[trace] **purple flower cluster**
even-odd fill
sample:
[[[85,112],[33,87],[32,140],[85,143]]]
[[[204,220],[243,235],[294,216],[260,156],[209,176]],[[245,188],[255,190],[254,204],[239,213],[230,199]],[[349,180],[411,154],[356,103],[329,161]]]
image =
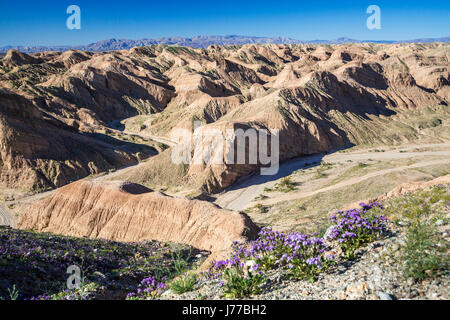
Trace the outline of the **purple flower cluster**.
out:
[[[69,299],[84,299],[84,296],[76,295],[69,296],[74,292],[61,292],[61,286],[65,284],[68,276],[67,268],[72,265],[78,265],[82,270],[86,285],[93,282],[103,281],[102,285],[106,285],[116,290],[130,290],[130,278],[137,283],[147,275],[152,275],[159,265],[164,264],[173,269],[173,261],[168,253],[173,249],[163,247],[157,242],[127,243],[121,243],[113,241],[66,237],[49,234],[23,231],[4,227],[0,227],[0,283],[0,298],[9,296],[7,289],[16,284],[19,294],[19,299],[37,299],[42,300],[67,297]],[[187,248],[183,247],[181,254],[186,258],[189,254]],[[103,274],[104,278],[100,279],[93,274],[97,272]]]
[[[152,299],[161,296],[166,286],[163,282],[159,282],[153,277],[149,277],[142,280],[136,292],[134,292],[127,294],[127,300],[133,300]]]
[[[45,294],[35,297],[33,297],[29,299],[24,299],[27,300],[35,301],[54,300],[89,300],[92,298],[92,294],[88,292],[86,293],[77,292],[76,290],[72,290],[66,289],[66,290],[57,294],[51,296],[47,294]]]
[[[325,258],[324,253],[327,248],[322,238],[306,235],[299,233],[284,234],[269,228],[263,228],[259,234],[259,238],[251,243],[248,248],[239,243],[233,243],[233,259],[240,258],[240,259],[254,261],[258,267],[267,270],[274,269],[280,267],[286,267],[295,278],[314,278],[317,273],[326,269],[331,262],[329,257]]]
[[[335,224],[331,229],[328,239],[335,240],[339,242],[344,253],[349,258],[353,258],[356,250],[362,245],[374,240],[384,227],[385,216],[380,216],[370,213],[370,209],[377,208],[383,209],[382,204],[375,202],[368,204],[364,203],[360,203],[361,209],[354,209],[343,211],[339,211],[329,219]]]
[[[323,239],[316,236],[297,233],[284,234],[269,228],[264,228],[260,231],[258,239],[248,245],[237,242],[233,242],[231,259],[216,261],[210,270],[205,274],[207,279],[216,279],[225,274],[231,269],[243,270],[245,265],[249,271],[271,270],[277,268],[286,268],[293,277],[299,279],[307,278],[313,282],[319,273],[326,271],[334,261],[334,255],[326,252],[328,248]],[[364,243],[374,240],[378,234],[384,227],[383,222],[387,219],[383,216],[378,216],[369,212],[373,208],[384,209],[380,203],[373,202],[368,204],[361,203],[361,209],[355,209],[344,211],[340,211],[330,219],[335,223],[327,239],[337,240],[347,257],[351,258],[356,249]],[[222,287],[225,282],[221,282]]]
[[[212,269],[216,275],[220,275],[223,271],[230,268],[234,268],[247,271],[256,272],[260,271],[260,264],[250,260],[248,260],[245,264],[241,258],[235,255],[232,259],[230,259],[215,261],[213,265]]]

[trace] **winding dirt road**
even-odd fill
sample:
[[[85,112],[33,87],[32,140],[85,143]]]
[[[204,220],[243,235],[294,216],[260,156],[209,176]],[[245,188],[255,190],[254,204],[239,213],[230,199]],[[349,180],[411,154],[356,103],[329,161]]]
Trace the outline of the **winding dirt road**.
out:
[[[345,162],[350,160],[353,162],[362,161],[370,159],[375,160],[392,160],[410,158],[424,156],[438,156],[443,158],[441,159],[420,162],[409,166],[404,166],[373,172],[363,176],[358,177],[354,177],[325,188],[309,192],[291,192],[275,198],[257,201],[263,205],[268,205],[283,201],[292,200],[310,196],[318,193],[332,190],[355,184],[367,179],[392,172],[438,164],[450,164],[450,151],[429,151],[425,152],[407,151],[412,149],[437,146],[444,147],[449,147],[450,143],[435,145],[425,145],[403,148],[404,152],[400,153],[399,151],[395,150],[377,153],[362,152],[346,153],[335,153],[327,155],[318,155],[300,158],[289,161],[280,165],[280,172],[275,176],[266,176],[256,175],[244,178],[230,188],[219,194],[214,202],[224,208],[231,210],[244,210],[254,205],[252,201],[263,193],[265,188],[271,188],[277,183],[280,178],[287,176],[299,169],[304,169],[310,167],[312,162]]]
[[[150,139],[157,142],[167,145],[170,147],[173,147],[178,143],[168,138],[164,137],[157,136],[144,133],[136,133],[128,131],[124,131],[114,130],[120,133],[131,135],[140,136],[141,138],[145,138]]]

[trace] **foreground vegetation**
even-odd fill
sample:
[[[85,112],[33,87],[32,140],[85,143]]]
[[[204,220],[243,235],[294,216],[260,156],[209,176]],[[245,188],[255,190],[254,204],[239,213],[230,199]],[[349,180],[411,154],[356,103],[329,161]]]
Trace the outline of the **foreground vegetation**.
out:
[[[120,243],[112,241],[67,237],[16,230],[0,226],[0,296],[4,299],[35,299],[44,300],[118,298],[125,298],[126,294],[137,290],[143,279],[153,277],[161,281],[168,281],[191,267],[196,252],[191,247],[172,244],[165,244],[154,241],[137,243]],[[81,288],[71,290],[67,290],[67,282],[72,272],[67,273],[71,266],[78,266],[81,272],[80,276]]]
[[[281,275],[293,281],[307,280],[314,283],[320,274],[325,274],[337,264],[343,264],[347,260],[358,260],[360,249],[382,238],[390,238],[406,233],[405,241],[393,261],[401,267],[403,280],[410,279],[415,282],[449,275],[450,263],[448,253],[448,233],[442,232],[448,224],[450,209],[450,186],[440,185],[380,203],[360,204],[361,208],[338,212],[330,217],[330,225],[323,236],[296,233],[284,234],[267,228],[262,230],[257,240],[247,245],[236,243],[230,259],[216,262],[206,275],[210,279],[218,279],[224,297],[241,298],[260,294],[266,286],[266,278],[271,271],[279,270]]]
[[[401,255],[398,262],[404,264],[405,277],[410,277],[416,280],[423,280],[430,277],[435,277],[444,274],[448,274],[450,267],[450,258],[448,254],[449,244],[447,239],[441,235],[439,229],[446,228],[449,222],[450,206],[450,197],[449,186],[439,185],[434,187],[396,198],[387,201],[387,207],[384,211],[396,224],[407,226],[406,238],[406,242],[401,251]]]
[[[275,271],[290,282],[315,283],[319,277],[331,273],[343,264],[358,262],[361,257],[360,250],[380,240],[396,237],[401,234],[404,241],[392,261],[402,269],[402,277],[417,283],[429,279],[447,277],[450,266],[448,252],[448,227],[450,208],[450,185],[440,185],[388,200],[383,203],[361,203],[359,208],[338,212],[330,217],[324,234],[283,233],[267,228],[262,229],[257,240],[247,243],[234,242],[231,256],[226,260],[215,261],[207,272],[197,273],[191,271],[198,265],[192,248],[155,242],[147,242],[130,244],[101,240],[80,239],[0,228],[0,270],[2,274],[0,285],[0,296],[6,299],[37,299],[41,300],[84,299],[119,299],[138,300],[163,298],[169,294],[180,295],[195,291],[204,286],[215,286],[224,298],[241,299],[262,294],[270,288],[268,279]],[[73,290],[66,290],[67,268],[76,264],[82,269],[81,288]]]

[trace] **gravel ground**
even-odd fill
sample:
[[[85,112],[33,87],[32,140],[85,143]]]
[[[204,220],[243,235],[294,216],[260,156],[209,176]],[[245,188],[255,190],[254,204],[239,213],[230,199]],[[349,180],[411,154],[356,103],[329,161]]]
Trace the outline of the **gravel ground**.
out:
[[[357,259],[352,261],[340,260],[326,273],[320,275],[317,281],[313,283],[306,281],[293,281],[287,278],[284,270],[275,270],[268,273],[268,279],[260,294],[249,299],[274,300],[359,300],[434,299],[448,300],[450,297],[449,292],[450,276],[446,274],[434,279],[417,282],[411,279],[406,279],[403,275],[403,265],[398,260],[401,245],[405,243],[406,227],[396,226],[390,221],[388,225],[389,231],[379,240],[359,249]],[[198,284],[196,290],[180,295],[173,294],[170,290],[164,293],[162,299],[223,299],[217,281],[203,281]],[[448,241],[448,228],[444,225],[441,231]]]

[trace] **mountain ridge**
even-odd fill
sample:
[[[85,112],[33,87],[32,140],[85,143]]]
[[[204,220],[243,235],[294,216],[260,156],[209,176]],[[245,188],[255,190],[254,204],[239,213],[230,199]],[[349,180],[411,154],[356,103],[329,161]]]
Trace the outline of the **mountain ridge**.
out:
[[[21,51],[25,53],[32,53],[50,51],[66,51],[71,50],[96,51],[105,51],[128,50],[134,47],[140,47],[152,45],[170,45],[189,46],[195,48],[206,48],[212,45],[233,45],[256,44],[334,44],[357,43],[383,43],[387,44],[414,43],[450,42],[450,37],[430,38],[421,38],[410,40],[359,40],[346,37],[342,37],[332,40],[301,40],[285,37],[264,37],[233,35],[215,35],[211,36],[179,37],[164,37],[153,39],[140,39],[136,40],[112,38],[92,43],[86,45],[72,46],[6,46],[0,47],[0,53],[5,53],[12,49]]]

